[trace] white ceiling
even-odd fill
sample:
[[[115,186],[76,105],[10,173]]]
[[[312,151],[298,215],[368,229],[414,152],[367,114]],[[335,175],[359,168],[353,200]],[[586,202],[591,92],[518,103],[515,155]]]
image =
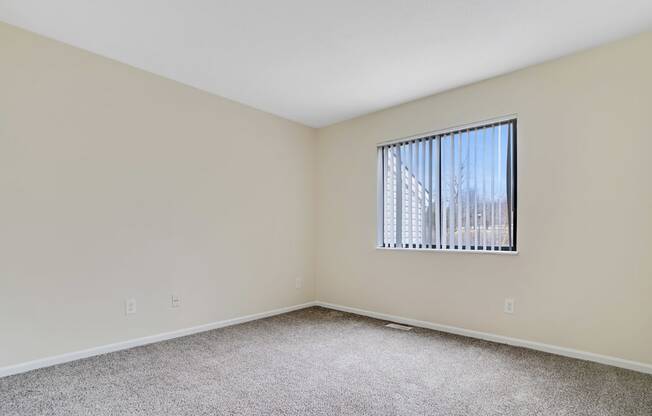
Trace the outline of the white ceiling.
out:
[[[652,0],[246,0],[0,0],[0,20],[271,113],[315,127],[320,127],[458,86],[497,75],[652,28]]]

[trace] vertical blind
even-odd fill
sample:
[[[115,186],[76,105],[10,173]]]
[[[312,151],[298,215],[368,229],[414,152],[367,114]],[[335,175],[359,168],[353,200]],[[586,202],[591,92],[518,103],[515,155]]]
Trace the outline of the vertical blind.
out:
[[[380,247],[499,251],[516,251],[516,118],[497,122],[378,146],[378,243]]]

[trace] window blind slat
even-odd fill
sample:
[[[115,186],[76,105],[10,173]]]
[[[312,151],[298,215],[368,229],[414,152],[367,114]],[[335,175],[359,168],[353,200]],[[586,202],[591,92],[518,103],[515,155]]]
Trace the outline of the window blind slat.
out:
[[[439,149],[440,161],[441,161],[439,169],[440,178],[439,182],[440,186],[439,188],[440,196],[439,200],[440,204],[441,226],[440,232],[441,244],[441,248],[447,248],[448,240],[447,236],[448,234],[448,225],[447,218],[448,220],[447,209],[448,205],[447,200],[449,196],[447,192],[447,184],[446,180],[449,167],[444,168],[444,151],[446,146],[450,146],[447,142],[444,144],[445,136],[441,136],[439,140]]]
[[[411,156],[410,151],[411,147],[411,143],[407,143],[405,146],[405,152],[403,156],[405,157],[402,171],[403,175],[404,189],[403,188],[404,198],[403,196],[404,204],[403,208],[406,218],[406,222],[404,225],[403,234],[404,244],[408,246],[411,244],[410,233],[411,210],[410,209],[410,196],[411,182],[409,177],[409,173],[412,167],[411,164]]]
[[[509,247],[513,247],[512,220],[513,216],[512,209],[513,205],[512,204],[513,184],[512,179],[512,125],[511,122],[508,126],[507,151],[506,166],[507,180],[506,178],[507,186],[507,222],[509,243]]]
[[[432,162],[429,168],[430,174],[430,199],[429,203],[431,208],[430,217],[431,224],[430,231],[430,236],[432,248],[438,248],[438,231],[439,227],[438,220],[438,202],[439,188],[437,176],[438,172],[439,159],[437,153],[437,140],[434,136],[429,139],[430,151]]]
[[[386,242],[386,246],[393,247],[395,240],[395,229],[396,207],[395,182],[396,180],[394,171],[396,160],[393,146],[387,146],[388,160],[388,174],[387,193],[386,198],[388,198],[389,212],[389,217],[388,219],[389,227],[387,231],[388,237]]]
[[[431,236],[431,240],[434,248],[441,248],[440,245],[439,231],[440,227],[439,218],[439,197],[440,193],[439,184],[439,167],[440,165],[439,160],[439,140],[437,137],[431,138],[430,143],[431,154],[433,159],[433,164],[430,169],[431,175],[430,186],[431,190],[430,201],[431,207],[433,207],[433,211],[430,216],[432,221],[433,221],[430,232]]]
[[[487,218],[487,211],[486,202],[487,198],[486,179],[483,175],[482,180],[482,244],[483,250],[487,250],[487,245],[488,241],[487,234],[488,223]],[[486,171],[485,167],[486,151],[487,133],[486,129],[483,129],[483,137],[481,149],[481,167],[484,173]]]
[[[420,183],[420,194],[421,198],[419,204],[419,209],[420,213],[419,215],[421,226],[420,237],[419,241],[420,247],[427,247],[428,244],[426,231],[427,227],[426,184],[427,145],[427,140],[420,140],[420,159],[419,166],[421,182]]]
[[[432,196],[431,198],[432,192],[431,181],[432,169],[431,138],[429,137],[424,140],[424,184],[423,182],[424,190],[424,198],[423,202],[424,210],[424,246],[427,248],[432,248],[432,232],[431,234],[432,219],[431,215],[432,209],[431,205]]]
[[[412,218],[411,241],[413,248],[417,247],[418,225],[418,173],[419,169],[418,162],[418,141],[414,141],[412,145],[413,152],[412,157],[412,169],[410,173],[412,188],[411,199],[412,203],[411,208]]]
[[[420,203],[420,180],[421,170],[420,161],[421,157],[420,152],[420,141],[415,141],[415,171],[414,177],[415,189],[414,200],[415,204],[414,211],[414,239],[415,247],[418,248],[421,242],[421,226]]]
[[[402,233],[403,221],[403,185],[402,180],[403,174],[402,170],[401,151],[402,145],[399,144],[393,147],[396,154],[396,172],[394,176],[396,180],[396,187],[394,191],[396,194],[396,233],[394,238],[395,240],[395,247],[402,247],[403,243]]]
[[[473,228],[473,235],[472,239],[473,245],[473,249],[476,250],[478,249],[478,149],[477,145],[478,141],[478,130],[474,128],[471,144],[472,153],[473,157],[473,163],[470,165],[473,166],[473,212],[472,220]]]
[[[380,148],[379,148],[377,152],[377,202],[378,206],[383,207],[377,214],[377,246],[383,246],[385,215],[385,209],[384,192],[383,192],[385,180],[385,150]]]
[[[462,130],[457,137],[456,145],[457,159],[456,165],[457,165],[455,180],[456,214],[456,224],[455,228],[456,240],[456,249],[462,249],[464,243],[463,220],[464,216],[463,207],[463,200],[462,196],[463,190],[463,172],[465,168],[463,158],[464,149],[463,144],[464,133]]]
[[[401,242],[400,235],[402,235],[401,224],[402,212],[401,208],[402,204],[401,183],[401,157],[400,145],[394,146],[395,158],[394,176],[395,186],[394,190],[395,196],[395,208],[396,216],[394,220],[395,228],[394,241],[395,247],[400,246]]]
[[[447,233],[447,241],[449,249],[454,249],[455,243],[456,198],[454,186],[454,180],[456,169],[456,162],[455,153],[456,147],[455,138],[455,134],[451,134],[449,147],[450,155],[450,164],[448,172],[448,176],[446,179],[448,190],[448,196],[447,219],[448,226]]]
[[[384,193],[383,203],[384,209],[384,229],[383,233],[384,237],[383,246],[391,246],[392,234],[392,221],[395,215],[393,204],[393,197],[394,197],[392,185],[393,185],[393,177],[391,171],[393,164],[391,147],[383,147],[383,160],[384,164],[383,168],[384,174],[384,187],[383,185]]]
[[[471,214],[470,209],[470,169],[471,171],[470,162],[470,139],[471,131],[469,130],[466,135],[466,143],[465,150],[466,148],[465,163],[464,161],[465,166],[464,179],[465,191],[464,195],[466,198],[464,206],[465,212],[465,220],[464,234],[465,238],[464,241],[465,249],[470,249],[470,236],[471,232],[470,227],[470,218]]]
[[[394,178],[392,172],[394,163],[392,147],[385,147],[386,162],[385,176],[386,174],[385,197],[386,219],[385,217],[386,227],[385,234],[386,238],[383,246],[387,246],[391,247],[393,239],[392,235],[393,229],[393,220],[396,214],[394,204]]]
[[[489,203],[489,212],[487,213],[489,216],[489,250],[494,250],[494,226],[495,222],[494,213],[494,177],[493,173],[495,170],[495,164],[494,159],[495,155],[494,151],[496,147],[495,141],[496,137],[496,130],[492,125],[489,137],[491,138],[488,144],[489,164],[489,197],[488,195]]]
[[[502,154],[503,140],[502,138],[503,126],[498,126],[498,145],[496,160],[496,176],[498,184],[498,197],[496,210],[498,211],[496,220],[496,224],[498,228],[496,235],[496,246],[501,247],[503,243],[503,239],[504,235],[503,230],[504,225],[503,214],[503,185],[507,182],[503,182],[502,173]]]

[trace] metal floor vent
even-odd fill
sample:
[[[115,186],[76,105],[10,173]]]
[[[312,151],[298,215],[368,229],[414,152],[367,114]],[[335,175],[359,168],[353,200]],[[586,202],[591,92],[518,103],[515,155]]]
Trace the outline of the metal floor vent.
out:
[[[413,327],[404,325],[394,323],[390,323],[385,325],[385,326],[393,329],[396,329],[406,331],[408,331],[412,329],[412,328]]]

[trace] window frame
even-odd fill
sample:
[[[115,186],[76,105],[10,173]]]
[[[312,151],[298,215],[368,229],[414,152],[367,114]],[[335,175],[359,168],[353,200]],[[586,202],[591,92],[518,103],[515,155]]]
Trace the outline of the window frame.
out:
[[[518,210],[518,164],[518,114],[512,114],[504,116],[427,132],[401,138],[389,140],[377,143],[377,227],[376,250],[382,250],[441,252],[515,255],[519,253],[517,226]],[[384,179],[383,148],[389,145],[405,143],[435,136],[441,137],[453,134],[462,133],[503,124],[512,124],[511,145],[512,149],[511,158],[512,168],[509,173],[513,184],[511,190],[512,196],[511,200],[513,216],[512,246],[495,246],[499,249],[481,249],[477,247],[461,248],[445,246],[447,248],[439,247],[435,248],[419,246],[411,247],[393,247],[384,245]],[[441,171],[442,153],[439,153],[438,167]],[[442,185],[440,180],[438,187],[440,194]]]

